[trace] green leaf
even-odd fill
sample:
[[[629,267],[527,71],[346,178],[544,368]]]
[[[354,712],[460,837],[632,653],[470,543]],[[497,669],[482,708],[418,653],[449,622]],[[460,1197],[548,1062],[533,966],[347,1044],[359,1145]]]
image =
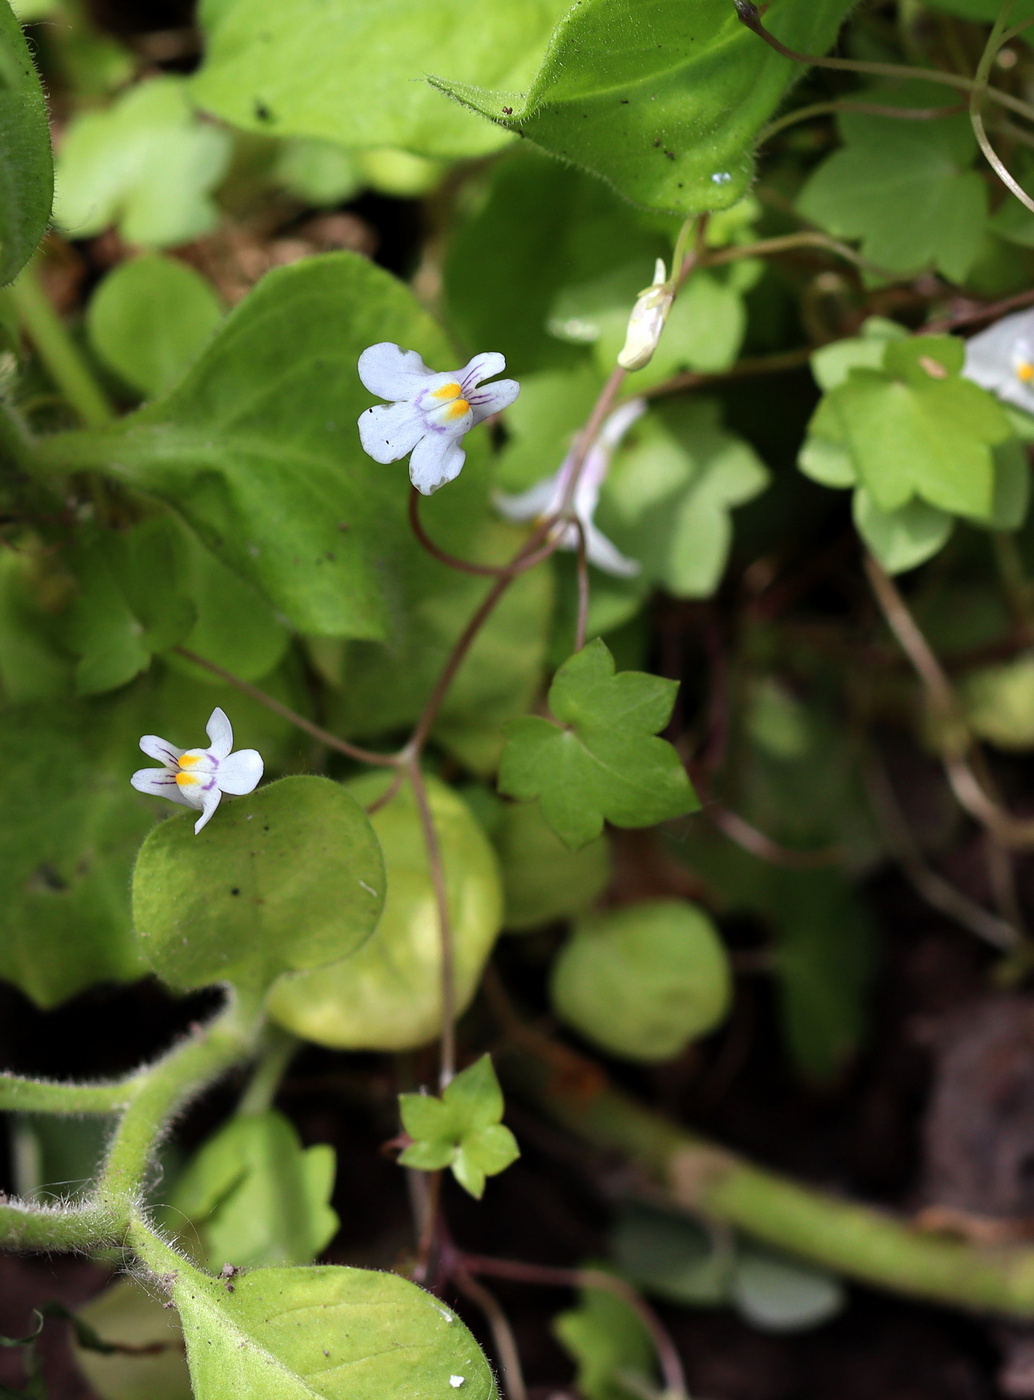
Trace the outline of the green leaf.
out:
[[[888,341],[884,354],[889,358],[885,371],[852,367],[847,378],[829,391],[809,425],[818,438],[843,444],[855,470],[881,511],[897,511],[916,495],[939,509],[987,520],[993,515],[995,485],[992,446],[1012,436],[1009,421],[990,394],[952,372],[958,356],[943,350],[951,364],[941,364],[935,337],[917,337],[910,341]]]
[[[210,284],[187,264],[155,254],[120,263],[102,282],[90,301],[85,321],[90,344],[101,360],[131,386],[152,399],[173,386],[195,358],[222,320],[222,307]]]
[[[899,323],[877,316],[865,319],[859,336],[842,339],[821,347],[812,354],[810,361],[812,372],[821,389],[826,392],[846,382],[852,368],[867,368],[875,370],[883,368],[887,346],[890,341],[908,338],[909,332]]]
[[[274,1109],[263,1113],[236,1116],[204,1142],[179,1179],[169,1205],[190,1220],[189,1239],[199,1238],[208,1267],[217,1272],[227,1263],[238,1266],[310,1264],[337,1231],[338,1218],[328,1203],[334,1185],[335,1150],[325,1143],[304,1149],[292,1124]]]
[[[0,552],[0,680],[7,703],[17,705],[32,701],[45,701],[72,693],[73,660],[64,643],[60,614],[74,590],[75,581],[54,555],[40,551],[17,551],[12,549]]]
[[[484,578],[454,570],[439,570],[435,578],[414,570],[402,581],[406,605],[393,646],[359,641],[346,646],[339,665],[340,681],[329,710],[339,731],[368,740],[414,725],[452,649],[484,595]],[[554,597],[552,570],[549,566],[528,571],[515,581],[478,634],[463,661],[436,720],[433,736],[473,771],[488,775],[497,767],[504,721],[525,712],[533,702],[545,664]],[[463,556],[476,562],[501,564],[513,557],[526,537],[525,530],[488,518]],[[441,539],[441,508],[423,509],[432,538]],[[330,647],[316,647],[313,655],[326,657]],[[457,504],[446,495],[445,511]]]
[[[320,777],[286,777],[228,805],[196,836],[193,812],[167,819],[151,832],[141,848],[133,875],[133,919],[142,953],[154,971],[171,986],[184,990],[226,980],[263,987],[284,971],[323,967],[355,951],[375,929],[384,902],[385,876],[378,840],[363,810],[342,786]]]
[[[599,638],[567,660],[555,676],[547,698],[556,723],[533,716],[510,721],[499,773],[499,791],[522,800],[540,799],[543,817],[570,848],[581,847],[600,834],[605,819],[619,826],[641,827],[688,813],[698,805],[679,757],[668,742],[652,737],[668,723],[675,700],[676,683],[638,672],[614,673],[613,657]]]
[[[655,1361],[652,1341],[644,1323],[628,1304],[607,1289],[584,1288],[579,1291],[579,1307],[561,1314],[554,1320],[553,1331],[564,1348],[576,1363],[576,1382],[579,1392],[589,1400],[629,1400],[652,1386]],[[630,1376],[632,1385],[622,1384],[622,1375]]]
[[[11,282],[30,257],[45,232],[50,215],[53,190],[53,172],[47,111],[41,87],[19,24],[6,1],[0,0],[0,285]]]
[[[849,112],[838,117],[844,145],[813,172],[797,200],[800,213],[835,236],[861,239],[863,256],[891,273],[910,274],[932,265],[953,281],[963,281],[977,257],[987,221],[987,187],[971,167],[976,147],[969,121],[964,114],[920,122]],[[943,88],[922,84],[917,88],[880,88],[870,95],[875,101],[901,106],[944,106]]]
[[[487,1176],[499,1174],[519,1156],[519,1149],[511,1132],[501,1122],[505,1104],[490,1057],[487,1053],[453,1078],[439,1100],[425,1094],[399,1094],[400,1113],[405,1130],[414,1140],[398,1159],[403,1165],[431,1171],[449,1165],[457,1181],[476,1199],[482,1196]]]
[[[806,1330],[822,1325],[842,1310],[847,1301],[844,1288],[834,1276],[819,1270],[749,1246],[741,1246],[731,1278],[733,1302],[748,1322],[764,1331],[784,1333]]]
[[[394,146],[426,156],[465,157],[485,155],[505,144],[506,136],[445,101],[423,81],[429,73],[441,73],[463,81],[508,87],[526,86],[538,66],[553,23],[566,8],[567,0],[497,0],[474,17],[463,0],[444,0],[432,9],[420,0],[353,0],[347,5],[328,8],[321,0],[296,0],[288,9],[273,0],[208,1],[199,15],[207,36],[204,63],[190,86],[199,104],[236,126],[273,135],[310,136],[362,148]]]
[[[1026,652],[1004,663],[977,668],[966,673],[961,681],[960,692],[969,723],[976,733],[999,748],[1009,751],[1024,751],[1034,747],[1034,654]]]
[[[95,1392],[105,1400],[191,1400],[192,1393],[178,1316],[132,1278],[122,1277],[78,1312],[78,1319],[92,1328],[103,1338],[132,1347],[162,1346],[162,1350],[148,1354],[102,1353],[77,1345],[73,1331],[74,1359]]]
[[[721,1022],[727,1012],[731,995],[731,976],[727,957],[710,918],[700,909],[682,901],[658,900],[626,906],[581,920],[553,964],[549,994],[558,1014],[588,1039],[613,1054],[646,1062],[670,1059]]]
[[[171,504],[215,554],[252,584],[300,631],[318,635],[386,638],[398,622],[398,577],[412,567],[425,582],[442,578],[444,566],[424,563],[405,518],[409,485],[405,464],[379,465],[364,455],[355,422],[371,400],[356,376],[357,356],[369,345],[386,339],[417,350],[436,368],[456,363],[456,355],[404,285],[356,254],[319,256],[270,273],[228,319],[170,396],[121,420],[117,428],[54,435],[40,450],[59,469],[91,467]],[[465,438],[468,459],[463,478],[449,489],[446,512],[466,501],[465,529],[481,520],[470,511],[485,447],[483,429]],[[450,548],[464,548],[462,533],[449,540]]]
[[[1002,8],[1000,0],[928,0],[929,4],[934,8],[972,20],[992,22],[997,18]],[[1018,22],[1034,14],[1034,0],[1016,0],[1009,14],[1010,22]]]
[[[604,488],[598,519],[601,528],[627,556],[643,561],[645,577],[679,597],[707,597],[717,589],[725,569],[732,540],[731,510],[757,496],[768,485],[769,473],[747,441],[721,427],[719,404],[709,400],[690,400],[661,406],[638,424],[630,436],[630,444],[616,458]]]
[[[512,805],[504,808],[497,828],[492,834],[500,861],[505,899],[505,928],[512,931],[532,929],[583,912],[607,886],[611,871],[609,848],[604,838],[598,838],[578,851],[571,851],[545,822],[538,807],[529,805]]]
[[[622,1275],[639,1288],[667,1301],[691,1306],[714,1305],[727,1300],[734,1256],[713,1238],[703,1226],[681,1214],[636,1201],[621,1205],[611,1240],[611,1247],[615,1262]]]
[[[914,499],[893,511],[883,511],[864,487],[858,487],[853,496],[853,515],[856,527],[870,550],[889,573],[896,574],[916,567],[940,551],[951,535],[954,524],[953,517],[920,499]]]
[[[363,186],[363,177],[354,153],[334,141],[299,138],[285,141],[276,162],[275,175],[289,193],[316,207],[333,207],[355,197]]]
[[[359,355],[370,344],[387,339],[419,351],[436,368],[456,362],[454,353],[404,285],[353,253],[332,253],[271,272],[231,315],[171,395],[125,418],[113,429],[57,434],[41,450],[55,465],[97,468],[175,507],[214,553],[256,587],[299,630],[323,636],[386,637],[397,618],[397,577],[420,552],[405,517],[409,481],[403,464],[381,467],[362,452],[355,422],[370,401],[354,370]],[[476,488],[483,443],[476,432],[466,439],[466,476],[447,493],[452,510]],[[445,567],[421,562],[425,579],[442,577]]]
[[[754,136],[778,105],[795,69],[739,23],[733,7],[717,6],[710,0],[586,0],[570,9],[556,29],[539,72],[526,92],[491,91],[446,72],[433,83],[505,129],[514,130],[559,158],[601,176],[627,198],[651,208],[692,213],[729,207],[744,195],[752,178]],[[765,18],[782,42],[806,51],[825,51],[848,7],[846,0],[815,0],[806,6],[775,0]]]
[[[418,810],[408,785],[370,818],[384,853],[388,891],[383,914],[374,934],[355,954],[317,974],[285,978],[274,988],[269,999],[270,1015],[282,1026],[300,1036],[334,1048],[400,1050],[423,1046],[441,1031],[441,944],[435,897]],[[428,778],[427,791],[441,849],[453,935],[455,1007],[460,1014],[470,1003],[502,921],[502,895],[496,858],[483,831],[461,798],[443,783]],[[384,774],[372,774],[349,783],[348,791],[365,806],[383,794],[390,779]]]
[[[212,230],[219,217],[211,193],[227,172],[232,144],[228,133],[198,117],[189,104],[184,79],[163,75],[128,88],[107,111],[87,112],[74,117],[65,133],[56,167],[54,220],[74,238],[94,235],[115,224],[126,241],[148,247],[165,247],[186,242]]]
[[[382,1400],[387,1395],[404,1395],[409,1400],[438,1400],[460,1386],[468,1400],[495,1400],[496,1391],[490,1367],[465,1325],[434,1297],[396,1274],[336,1266],[258,1269],[236,1277],[232,1290],[180,1262],[173,1276],[172,1295],[182,1319],[195,1400]]]
[[[450,321],[472,349],[491,344],[506,353],[509,371],[522,376],[532,369],[570,362],[573,352],[558,344],[546,328],[561,288],[591,282],[635,260],[642,269],[634,292],[651,279],[655,257],[669,256],[677,227],[673,220],[670,236],[646,225],[643,217],[598,180],[530,151],[521,151],[500,161],[489,179],[484,200],[459,227],[446,250],[444,274]],[[525,412],[523,421],[531,426],[535,417]],[[570,328],[563,339],[575,339]]]
[[[144,974],[145,966],[131,936],[127,892],[133,857],[151,822],[150,804],[138,800],[128,786],[129,758],[141,729],[135,702],[77,702],[65,701],[14,708],[0,716],[0,801],[13,818],[0,829],[0,883],[6,892],[0,912],[0,976],[21,988],[39,1007],[50,1008],[94,983],[133,980]]]
[[[158,517],[125,531],[83,531],[68,561],[76,575],[78,588],[65,617],[64,634],[67,646],[79,659],[75,673],[75,687],[78,694],[96,694],[119,687],[148,667],[152,656],[182,642],[195,624],[194,604],[175,587],[180,539],[173,522]],[[169,582],[166,587],[154,588],[155,576]]]

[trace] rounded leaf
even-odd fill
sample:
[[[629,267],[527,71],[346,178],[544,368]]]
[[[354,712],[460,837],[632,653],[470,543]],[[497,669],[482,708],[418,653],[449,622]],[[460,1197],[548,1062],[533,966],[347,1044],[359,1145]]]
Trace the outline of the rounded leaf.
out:
[[[536,805],[507,805],[493,837],[501,863],[505,902],[505,927],[510,930],[523,931],[583,912],[607,885],[610,875],[610,856],[606,840],[601,836],[577,851],[571,851],[548,826]]]
[[[731,981],[727,956],[711,921],[703,911],[686,902],[662,900],[633,905],[581,921],[554,963],[551,986],[552,1003],[560,1016],[587,1038],[610,1052],[633,1060],[660,1061],[676,1055],[692,1040],[712,1030],[722,1019],[729,1005]]]
[[[388,886],[383,916],[374,936],[354,955],[319,974],[284,978],[272,991],[268,1004],[273,1019],[292,1032],[323,1045],[349,1049],[403,1050],[425,1044],[441,1032],[440,939],[437,909],[418,813],[411,791],[407,787],[371,818],[384,852]],[[427,791],[443,857],[453,929],[456,1013],[468,1006],[502,922],[502,891],[496,858],[484,833],[462,799],[443,783],[428,778]],[[385,790],[387,777],[376,773],[349,783],[349,790],[360,802],[369,803]]]
[[[185,990],[225,980],[261,987],[285,971],[323,967],[356,950],[374,930],[384,901],[385,875],[378,840],[361,806],[343,787],[323,777],[293,776],[262,788],[249,796],[224,803],[201,834],[193,834],[194,811],[166,820],[153,830],[141,847],[133,877],[133,920],[142,953],[153,970],[172,987]]]

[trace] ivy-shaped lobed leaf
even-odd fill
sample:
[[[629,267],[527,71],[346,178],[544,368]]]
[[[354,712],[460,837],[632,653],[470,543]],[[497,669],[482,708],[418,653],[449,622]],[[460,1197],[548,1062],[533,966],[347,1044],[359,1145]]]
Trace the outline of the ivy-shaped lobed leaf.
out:
[[[677,753],[670,743],[654,736],[670,721],[678,683],[640,672],[615,672],[613,656],[599,638],[567,660],[554,677],[547,700],[556,722],[530,715],[507,724],[508,741],[500,763],[499,789],[506,794],[523,800],[539,799],[544,818],[567,845],[576,849],[599,835],[605,819],[620,827],[643,827],[689,813],[699,805]]]
[[[449,1167],[458,1182],[476,1199],[483,1195],[487,1176],[499,1174],[519,1156],[519,1149],[512,1133],[501,1123],[505,1102],[489,1055],[485,1055],[457,1075],[445,1089],[441,1098],[415,1092],[398,1096],[403,1126],[412,1140],[399,1159],[404,1165],[426,1171]]]

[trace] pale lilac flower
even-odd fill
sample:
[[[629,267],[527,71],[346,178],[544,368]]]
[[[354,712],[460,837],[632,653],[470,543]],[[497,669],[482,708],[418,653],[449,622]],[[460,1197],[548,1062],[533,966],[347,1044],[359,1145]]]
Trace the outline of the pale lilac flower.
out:
[[[233,737],[231,725],[224,711],[216,706],[206,726],[210,748],[183,750],[154,735],[145,735],[139,740],[141,751],[164,764],[162,769],[140,769],[132,775],[131,783],[138,791],[162,797],[200,810],[202,814],[194,828],[196,834],[206,825],[218,806],[223,793],[236,796],[245,795],[253,791],[263,775],[263,761],[257,750],[247,749],[232,753]]]
[[[1034,413],[1034,310],[1026,310],[1003,318],[967,341],[963,375],[992,392],[1001,399],[1030,413]]]
[[[458,475],[466,457],[459,440],[473,427],[511,404],[519,394],[519,384],[513,380],[501,380],[483,386],[483,381],[505,369],[504,355],[493,352],[478,354],[460,371],[439,373],[427,368],[418,352],[403,350],[395,343],[383,342],[365,349],[358,361],[359,378],[369,391],[392,402],[369,407],[357,420],[363,449],[377,462],[390,463],[410,454],[410,478],[416,489],[427,496]]]
[[[630,427],[646,411],[647,403],[640,397],[624,403],[610,414],[585,459],[570,506],[585,535],[587,559],[602,571],[620,577],[632,577],[641,571],[641,563],[624,556],[596,526],[593,519],[613,454]],[[501,514],[513,521],[544,520],[562,509],[577,459],[577,450],[574,446],[556,473],[516,496],[495,493],[494,504]],[[559,538],[560,548],[576,550],[579,544],[579,531],[574,522],[569,520],[554,527],[552,538]]]
[[[653,284],[639,294],[630,316],[624,345],[617,357],[617,365],[629,371],[634,371],[644,367],[651,359],[657,347],[675,296],[675,288],[667,277],[664,260],[657,258]]]

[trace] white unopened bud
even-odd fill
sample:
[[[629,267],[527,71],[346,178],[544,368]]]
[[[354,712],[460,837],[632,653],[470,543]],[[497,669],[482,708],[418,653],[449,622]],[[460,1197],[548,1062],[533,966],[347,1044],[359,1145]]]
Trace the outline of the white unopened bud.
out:
[[[617,358],[617,365],[629,371],[637,370],[648,364],[656,349],[675,295],[674,288],[667,278],[664,261],[658,257],[656,263],[654,281],[652,285],[640,293],[630,316],[624,345]]]

